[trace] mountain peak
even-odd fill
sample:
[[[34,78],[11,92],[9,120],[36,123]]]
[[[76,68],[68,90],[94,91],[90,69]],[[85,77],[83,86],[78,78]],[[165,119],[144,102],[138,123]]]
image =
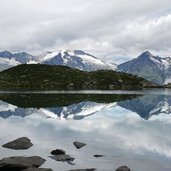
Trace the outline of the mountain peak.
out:
[[[66,49],[62,49],[62,51],[61,49],[59,53],[64,54],[70,54],[71,53],[73,55],[83,55],[88,54],[81,50],[72,50]],[[90,56],[92,56],[91,54]]]
[[[81,50],[74,50],[74,53],[79,54],[85,54],[85,52]]]
[[[138,58],[141,58],[145,59],[149,58],[153,56],[150,51],[146,51],[142,53]]]
[[[0,53],[0,57],[2,57],[11,58],[13,54],[10,52],[6,50],[1,52]]]
[[[70,50],[64,49],[63,49],[59,51],[61,52],[59,53],[65,53],[69,51]]]
[[[19,52],[13,54],[15,55],[31,55],[27,53],[23,51],[24,52]]]
[[[12,53],[6,50],[5,50],[0,53]]]
[[[148,55],[152,55],[150,51],[148,50],[146,51],[143,52],[143,53]]]

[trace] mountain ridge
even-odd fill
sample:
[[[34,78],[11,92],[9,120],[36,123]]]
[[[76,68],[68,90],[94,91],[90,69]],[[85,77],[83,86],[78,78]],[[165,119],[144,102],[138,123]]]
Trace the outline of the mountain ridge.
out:
[[[92,71],[104,69],[107,70],[114,70],[116,67],[116,65],[105,62],[98,58],[81,50],[68,50],[62,49],[64,50],[56,51],[48,51],[38,56],[34,56],[27,53],[26,52],[12,53],[8,51],[4,51],[0,52],[0,64],[3,65],[3,63],[4,63],[4,67],[0,67],[0,71],[7,69],[20,64],[36,64],[41,63],[39,64],[55,65],[59,65],[68,66],[72,68],[74,68],[85,71]],[[4,59],[6,59],[11,60],[5,63],[4,62]]]
[[[136,75],[156,84],[156,85],[161,86],[166,85],[171,82],[171,57],[164,57],[156,56],[152,55],[150,51],[146,51],[139,55],[138,57],[123,63],[117,66],[116,64],[105,62],[92,55],[81,50],[68,50],[64,49],[57,51],[47,51],[40,55],[36,56],[31,55],[25,52],[13,53],[8,51],[4,51],[0,52],[0,71],[2,71],[15,66],[23,64],[38,64],[55,65],[59,65],[66,66],[84,71],[90,71],[88,72],[99,70],[112,70],[120,72],[124,72],[130,74]]]

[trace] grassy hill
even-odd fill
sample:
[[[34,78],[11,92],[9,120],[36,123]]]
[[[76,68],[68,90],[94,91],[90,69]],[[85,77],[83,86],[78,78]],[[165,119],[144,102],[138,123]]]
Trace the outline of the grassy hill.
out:
[[[11,90],[68,90],[72,89],[77,90],[88,90],[99,89],[104,90],[111,89],[109,90],[120,89],[124,90],[135,89],[139,89],[143,88],[144,79],[139,77],[124,73],[117,72],[108,70],[103,70],[91,72],[86,72],[75,69],[72,69],[68,67],[62,66],[43,65],[39,64],[32,64],[30,65],[24,64],[9,69],[4,71],[0,72],[0,89]]]

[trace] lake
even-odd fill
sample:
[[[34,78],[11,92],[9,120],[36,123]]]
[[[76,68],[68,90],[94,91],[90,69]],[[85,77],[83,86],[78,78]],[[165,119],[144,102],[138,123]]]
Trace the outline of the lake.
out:
[[[0,91],[0,158],[22,155],[28,156],[37,155],[42,157],[47,160],[42,167],[52,168],[55,171],[59,170],[66,171],[73,169],[95,168],[100,171],[114,171],[118,166],[126,165],[130,167],[132,171],[171,171],[171,90],[167,89],[148,89],[140,91],[72,91],[22,92],[8,92]],[[34,145],[29,150],[12,150],[1,147],[3,144],[23,136],[27,136]],[[50,158],[50,152],[55,149],[63,149],[68,154],[75,158],[74,163],[59,162]],[[74,140],[86,143],[86,146],[80,149],[76,149],[73,145]],[[99,158],[94,157],[95,154],[105,155]]]

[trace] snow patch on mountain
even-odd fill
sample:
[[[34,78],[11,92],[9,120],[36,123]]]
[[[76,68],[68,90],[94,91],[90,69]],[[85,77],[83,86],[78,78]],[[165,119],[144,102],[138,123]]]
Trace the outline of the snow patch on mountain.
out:
[[[38,64],[40,63],[34,60],[29,60],[31,61],[27,62],[27,64]]]
[[[52,52],[48,51],[44,53],[39,56],[39,60],[40,58],[39,62],[42,63],[53,58],[60,53],[56,51],[57,52]]]
[[[62,49],[64,50],[53,52],[49,52],[43,56],[40,62],[44,64],[55,65],[60,65],[69,66],[69,67],[78,69],[86,71],[92,71],[96,70],[105,69],[110,70],[108,69],[114,70],[116,67],[116,65],[105,62],[91,55],[80,50],[68,50]]]
[[[13,59],[4,58],[0,57],[0,71],[6,70],[6,69],[22,64],[20,62],[15,60],[16,59],[11,58]]]
[[[10,66],[15,65],[17,65],[22,64],[20,62],[15,60],[14,58],[10,59],[6,58],[1,58],[0,56],[0,63],[8,65],[12,65]]]

